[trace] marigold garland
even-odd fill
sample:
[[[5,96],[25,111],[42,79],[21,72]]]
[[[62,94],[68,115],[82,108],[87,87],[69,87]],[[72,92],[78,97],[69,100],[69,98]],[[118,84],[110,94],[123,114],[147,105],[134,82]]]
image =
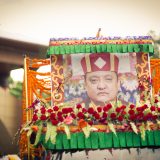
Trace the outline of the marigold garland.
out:
[[[159,92],[160,86],[160,77],[159,79],[160,75],[160,59],[151,59],[150,62],[151,71],[152,77],[152,85],[154,92],[153,94],[157,94]]]
[[[28,105],[30,105],[32,104],[34,95],[39,98],[44,98],[48,103],[51,99],[51,86],[49,82],[49,80],[44,80],[47,78],[44,78],[50,76],[50,73],[41,73],[33,70],[38,68],[41,66],[45,66],[50,64],[50,60],[46,59],[34,59],[32,60],[28,58],[26,58],[26,65],[27,79],[26,77],[27,83],[27,89]],[[25,83],[26,83],[24,80],[23,86],[23,90],[22,109],[22,124],[24,124],[27,122],[27,118],[28,116],[28,120],[31,121],[33,116],[33,111],[31,110],[26,111],[26,110],[28,106],[26,106],[26,92]],[[19,145],[21,155],[20,155],[22,159],[24,154],[27,154],[27,139],[26,132],[22,132],[20,136]],[[37,75],[43,76],[43,79],[37,79]],[[47,94],[47,97],[43,97],[42,95],[44,92],[46,96]]]
[[[131,40],[127,39],[122,39],[124,40],[120,39],[122,40],[116,39],[111,40],[109,39],[99,39],[95,40],[90,39],[74,40],[68,40],[70,41],[66,40],[55,40],[51,39],[50,42],[50,44],[48,45],[53,46],[68,45],[77,45],[90,44],[94,44],[92,45],[97,44],[151,44],[152,42],[152,40],[150,39],[134,39],[136,40],[130,39]]]

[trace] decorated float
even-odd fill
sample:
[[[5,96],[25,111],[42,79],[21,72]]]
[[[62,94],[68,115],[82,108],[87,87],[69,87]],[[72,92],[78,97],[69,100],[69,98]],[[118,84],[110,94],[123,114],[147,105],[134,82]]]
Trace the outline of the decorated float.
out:
[[[149,59],[154,52],[152,38],[148,36],[143,36],[139,37],[92,37],[80,39],[72,38],[51,38],[46,59],[31,59],[25,56],[24,63],[25,77],[23,87],[23,124],[21,129],[19,142],[21,158],[28,155],[28,159],[33,159],[38,156],[42,157],[42,150],[51,150],[53,153],[66,151],[69,152],[81,150],[120,148],[147,147],[160,146],[160,101],[159,92],[160,84],[159,79],[160,69],[159,65],[160,61],[157,59]],[[49,66],[50,70],[47,72],[39,72],[37,68]],[[93,76],[92,73],[98,73]],[[93,95],[94,91],[96,95]]]

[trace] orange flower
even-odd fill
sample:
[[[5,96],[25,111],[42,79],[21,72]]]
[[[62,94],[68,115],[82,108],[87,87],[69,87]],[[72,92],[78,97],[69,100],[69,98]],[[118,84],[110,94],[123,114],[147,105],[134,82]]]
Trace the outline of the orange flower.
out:
[[[87,126],[88,124],[85,120],[81,119],[78,121],[78,125],[80,129],[81,127],[81,129]]]
[[[30,127],[32,128],[31,129],[35,132],[39,131],[38,130],[38,126],[34,125]]]

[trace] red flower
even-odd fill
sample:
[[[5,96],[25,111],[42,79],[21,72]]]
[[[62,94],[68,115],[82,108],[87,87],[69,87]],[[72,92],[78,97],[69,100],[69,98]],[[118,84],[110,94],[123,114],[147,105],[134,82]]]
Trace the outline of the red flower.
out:
[[[157,115],[153,115],[152,118],[154,120],[155,120],[159,117]]]
[[[71,108],[67,108],[68,113],[69,113],[73,112],[73,108],[69,107]]]
[[[88,122],[89,125],[93,125],[93,122],[91,121]]]
[[[38,109],[34,110],[34,113],[37,113],[38,111]]]
[[[48,113],[52,113],[54,111],[52,109],[48,109],[47,111]]]
[[[41,109],[40,109],[42,114],[45,114],[46,110],[43,106]]]
[[[108,111],[108,107],[106,105],[103,109],[104,112],[107,112]]]
[[[157,108],[158,112],[160,112],[160,108]]]
[[[94,109],[91,107],[88,108],[88,113],[91,114],[93,114],[94,113]]]
[[[28,109],[35,108],[35,104],[33,102],[31,106],[28,106]]]
[[[92,115],[94,116],[94,115],[98,113],[95,111],[94,111]]]
[[[106,112],[113,107],[112,106],[110,103],[106,105],[103,109],[104,112]]]
[[[39,98],[38,100],[37,98],[34,102],[35,105],[40,102]]]
[[[58,111],[59,109],[59,107],[58,106],[54,106],[53,109],[54,111]]]
[[[155,99],[154,103],[158,103],[159,102],[158,99]]]
[[[152,113],[148,113],[146,116],[148,120],[151,120],[152,118]]]
[[[50,118],[52,120],[56,118],[56,117],[55,113],[51,113]]]
[[[123,110],[126,108],[125,104],[124,106],[123,104],[120,108]]]
[[[143,91],[145,88],[142,83],[141,85],[140,83],[139,88],[139,90]]]
[[[144,115],[143,120],[146,121],[148,120],[146,115],[145,117]]]
[[[131,109],[135,108],[135,105],[131,104],[130,107]]]
[[[103,118],[107,118],[108,114],[104,112],[102,116]]]
[[[76,117],[77,116],[73,113],[71,113],[72,118],[75,119]]]
[[[156,111],[156,107],[155,106],[151,106],[150,109],[152,111]]]
[[[68,109],[67,108],[63,108],[62,111],[63,114],[67,114],[68,113]]]
[[[147,104],[144,104],[143,107],[144,110],[148,108]]]
[[[84,114],[81,112],[80,111],[77,115],[79,119],[84,119]]]
[[[100,119],[100,115],[96,112],[94,115],[94,116],[96,119]]]
[[[57,116],[62,116],[62,112],[59,111],[57,114]]]
[[[77,104],[76,108],[78,109],[82,108],[81,104]]]
[[[106,124],[106,119],[103,119],[103,118],[99,120],[100,123],[105,124]]]
[[[116,114],[115,113],[111,113],[110,117],[112,118],[110,119],[115,119],[116,118]]]
[[[119,116],[118,119],[119,121],[123,121],[123,116]]]
[[[58,123],[58,121],[57,120],[53,120],[51,121],[52,125],[57,125]]]
[[[35,114],[34,113],[32,120],[33,121],[37,121],[38,120],[38,116]]]
[[[87,109],[86,108],[82,108],[82,112],[85,113],[87,112]]]
[[[61,116],[59,116],[58,119],[60,122],[63,122],[64,118]]]
[[[46,115],[41,115],[40,119],[44,121],[47,119]]]
[[[108,109],[111,109],[112,107],[113,106],[109,103],[110,104],[107,104]]]
[[[137,114],[136,117],[137,120],[143,120],[144,115],[143,112],[141,112]]]
[[[97,110],[99,112],[103,111],[102,110],[102,107],[98,107]]]
[[[121,110],[121,108],[117,107],[116,110],[116,111],[118,114]]]
[[[130,115],[130,120],[132,121],[136,120],[136,116],[134,115]]]
[[[135,109],[139,112],[143,112],[144,108],[143,110],[143,107],[138,107]]]
[[[43,106],[41,106],[40,110],[44,110],[46,108]]]
[[[122,115],[126,115],[127,114],[126,111],[122,111],[121,114]]]
[[[130,110],[127,112],[131,115],[134,115],[135,113],[135,111],[134,110]]]

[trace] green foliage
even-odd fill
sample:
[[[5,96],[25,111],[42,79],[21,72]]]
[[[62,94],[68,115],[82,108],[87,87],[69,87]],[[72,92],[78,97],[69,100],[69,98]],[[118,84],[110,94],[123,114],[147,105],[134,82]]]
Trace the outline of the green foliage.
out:
[[[27,133],[27,137],[30,137],[33,131],[31,127],[30,127],[29,131]]]
[[[71,137],[69,126],[65,125],[64,124],[64,129],[67,136],[67,139],[70,139]]]
[[[38,131],[36,135],[36,139],[34,145],[37,145],[39,142],[41,136],[42,128],[42,123],[40,123],[40,125],[38,127]]]
[[[137,134],[138,134],[138,131],[136,126],[135,123],[131,122],[130,123],[131,127],[133,131]]]
[[[57,126],[53,126],[53,124],[50,128],[51,135],[50,133],[51,136],[50,137],[51,142],[54,144],[56,143],[57,129]]]
[[[8,82],[9,86],[9,90],[10,94],[14,96],[19,99],[22,98],[22,88],[23,90],[22,85],[23,85],[22,82],[18,81],[14,81],[11,77],[9,77]]]
[[[109,128],[117,137],[116,131],[113,124],[112,123],[108,123]]]
[[[47,130],[45,138],[45,142],[47,143],[51,135],[51,130],[50,129],[52,125],[51,122],[48,122],[47,125]]]
[[[148,35],[149,35],[153,38],[154,46],[154,56],[153,54],[152,58],[160,58],[160,35],[156,35],[158,34],[154,31],[153,30],[149,31]]]
[[[143,122],[139,128],[141,134],[141,138],[144,140],[145,140],[145,136],[146,132],[145,131],[145,124]]]
[[[83,133],[84,133],[86,138],[88,138],[90,135],[91,128],[88,124],[87,126],[82,128]]]

